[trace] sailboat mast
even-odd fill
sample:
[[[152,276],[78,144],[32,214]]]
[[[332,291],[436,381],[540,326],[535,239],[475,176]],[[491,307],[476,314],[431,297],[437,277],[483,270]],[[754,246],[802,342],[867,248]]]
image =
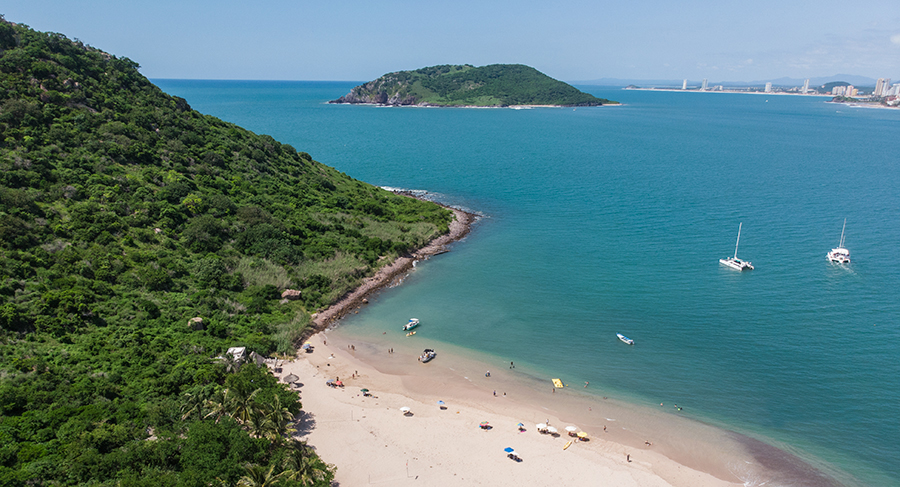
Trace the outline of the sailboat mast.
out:
[[[739,231],[738,233],[736,245],[734,257],[736,260],[736,257],[738,249],[740,236],[742,224],[742,221],[739,225]]]
[[[844,233],[846,225],[846,218],[845,218],[842,229],[842,232],[840,241],[839,248],[843,248],[844,246]]]

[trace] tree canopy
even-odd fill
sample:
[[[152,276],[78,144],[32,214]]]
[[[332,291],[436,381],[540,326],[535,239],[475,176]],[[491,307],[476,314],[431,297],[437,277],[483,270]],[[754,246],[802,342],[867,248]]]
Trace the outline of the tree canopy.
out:
[[[0,485],[234,485],[264,471],[281,485],[329,485],[334,471],[303,444],[287,439],[300,406],[296,396],[262,367],[221,359],[227,347],[242,346],[263,355],[292,352],[312,313],[328,305],[396,257],[446,231],[452,214],[439,206],[395,194],[353,179],[286,144],[196,111],[184,99],[167,95],[139,73],[137,64],[54,33],[41,32],[0,19]],[[299,301],[280,300],[282,290],[301,290]]]
[[[570,85],[552,78],[531,67],[517,64],[497,64],[479,67],[468,65],[441,65],[414,70],[389,73],[376,80],[353,88],[349,94],[336,100],[331,103],[371,103],[393,105],[471,106],[550,105],[559,106],[595,106],[618,103],[582,92]]]

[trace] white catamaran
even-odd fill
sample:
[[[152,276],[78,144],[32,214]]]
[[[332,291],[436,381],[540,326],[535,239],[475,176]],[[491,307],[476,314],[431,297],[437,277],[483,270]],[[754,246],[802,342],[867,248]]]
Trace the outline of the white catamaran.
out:
[[[755,269],[754,268],[751,263],[752,262],[742,260],[737,258],[737,252],[740,238],[740,234],[742,226],[742,221],[739,225],[739,229],[737,239],[734,256],[727,258],[718,260],[722,264],[739,271]]]
[[[839,247],[833,249],[827,253],[827,259],[831,262],[842,264],[850,264],[850,251],[844,247],[844,233],[846,225],[846,218],[843,224]]]

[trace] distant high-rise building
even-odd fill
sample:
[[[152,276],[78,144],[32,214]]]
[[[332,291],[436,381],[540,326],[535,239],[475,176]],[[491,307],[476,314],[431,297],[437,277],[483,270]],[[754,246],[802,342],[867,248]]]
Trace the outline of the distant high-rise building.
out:
[[[687,79],[684,79],[683,81],[682,90],[686,90],[687,88]]]
[[[708,79],[704,78],[702,82],[702,85],[701,90],[703,91],[707,90],[708,86]]]
[[[873,95],[877,97],[883,96],[886,87],[885,84],[885,79],[881,78],[880,78],[878,79],[877,79]]]
[[[852,97],[852,96],[856,96],[858,94],[858,90],[852,85],[848,85],[846,88],[845,92],[845,96]]]
[[[765,92],[767,93],[771,93],[772,89],[772,84],[771,82],[767,82],[765,86]]]
[[[806,94],[809,90],[809,84],[810,80],[808,79],[806,79],[803,86],[802,93]]]

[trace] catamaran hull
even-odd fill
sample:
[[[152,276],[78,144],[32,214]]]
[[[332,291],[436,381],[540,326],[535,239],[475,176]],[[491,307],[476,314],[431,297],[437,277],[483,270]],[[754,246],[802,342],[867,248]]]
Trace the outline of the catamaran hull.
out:
[[[749,270],[754,270],[753,266],[747,262],[738,262],[728,259],[719,259],[719,263],[733,269],[740,271]]]

